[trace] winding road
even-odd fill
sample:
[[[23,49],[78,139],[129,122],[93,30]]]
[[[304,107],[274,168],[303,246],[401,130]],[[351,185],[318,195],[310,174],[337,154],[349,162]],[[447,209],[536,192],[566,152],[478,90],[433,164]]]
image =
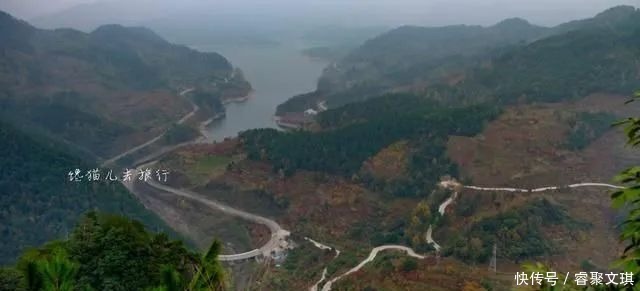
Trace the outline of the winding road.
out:
[[[153,188],[173,194],[177,196],[193,200],[224,213],[230,215],[268,227],[271,233],[271,237],[267,243],[261,247],[247,252],[229,255],[220,255],[219,260],[226,261],[243,260],[260,256],[270,257],[275,251],[287,249],[287,239],[291,232],[284,229],[274,220],[234,208],[191,191],[184,189],[177,189],[161,184],[150,179],[145,182]],[[624,187],[603,183],[591,183],[591,182],[572,184],[564,186],[552,186],[530,189],[520,188],[465,186],[452,179],[446,179],[438,184],[443,188],[453,190],[453,194],[438,207],[438,212],[443,216],[446,212],[446,208],[454,202],[460,189],[470,189],[480,191],[500,191],[530,193],[581,187],[604,187],[618,189],[624,189]],[[368,263],[374,260],[380,251],[394,250],[406,252],[409,256],[423,260],[425,256],[418,254],[411,248],[399,245],[384,245],[373,248],[368,257],[346,272],[327,281],[322,287],[321,291],[330,291],[333,284],[342,278],[358,271]],[[138,166],[137,170],[153,165],[157,161],[151,161],[183,145],[193,143],[201,143],[203,139],[193,141],[170,147],[152,154],[140,160],[144,165]],[[166,131],[160,135],[142,144],[132,148],[104,162],[102,166],[111,164],[125,156],[152,144],[157,141],[165,135]],[[426,241],[434,246],[437,252],[442,248],[432,239],[433,225],[430,225],[426,235]],[[177,124],[183,123],[195,115],[199,108],[196,104],[189,100],[193,107],[193,110],[181,118]],[[304,238],[319,248],[325,250],[336,250],[336,259],[340,254],[339,250],[320,243],[309,238]],[[311,287],[309,291],[317,291],[319,286],[327,277],[327,268],[325,268],[320,279]],[[122,182],[134,195],[138,196],[133,186],[135,180],[130,182]],[[191,88],[180,92],[180,96],[184,96],[195,89]]]
[[[373,248],[368,257],[356,266],[341,275],[337,276],[330,280],[325,283],[321,290],[324,291],[330,291],[333,283],[334,283],[342,278],[351,274],[358,271],[368,263],[374,260],[378,253],[382,251],[391,250],[398,250],[406,252],[410,256],[415,258],[422,259],[426,258],[425,256],[417,254],[413,249],[405,246],[397,245],[385,245]]]
[[[156,142],[162,138],[166,134],[167,130],[159,135],[149,140],[144,143],[129,149],[105,161],[101,164],[101,168],[112,164],[116,161],[128,155],[138,151]],[[193,109],[188,113],[181,118],[176,124],[183,124],[187,120],[194,116],[199,109],[199,106],[190,100],[191,99],[186,98],[190,103]],[[178,94],[183,97],[187,94],[196,89],[190,88],[186,89]]]
[[[340,255],[340,251],[337,249],[318,242],[310,238],[306,237],[304,239],[310,242],[316,247],[323,250],[333,250],[337,253],[333,259],[335,259]],[[321,278],[313,285],[309,288],[309,291],[317,291],[319,287],[318,287],[324,280],[325,282],[328,272],[328,271],[327,267],[325,267],[322,274]]]
[[[503,191],[512,192],[531,193],[571,188],[588,187],[601,187],[617,189],[624,189],[625,187],[610,184],[589,182],[572,184],[564,186],[551,186],[531,189],[519,188],[493,187],[465,186],[452,179],[446,179],[437,184],[442,188],[453,190],[453,194],[437,207],[440,215],[444,216],[446,212],[447,207],[451,205],[457,197],[460,189],[470,189],[480,191]],[[334,283],[342,278],[360,270],[366,264],[374,260],[376,256],[380,251],[389,250],[399,250],[407,252],[408,255],[423,260],[425,256],[417,254],[414,250],[406,246],[392,245],[384,245],[375,248],[371,251],[368,257],[355,267],[340,275],[330,280],[322,287],[321,291],[330,291],[333,283]],[[425,236],[427,243],[431,244],[438,253],[442,247],[432,239],[433,225],[430,225]],[[309,291],[316,291],[318,287],[326,278],[326,267],[322,273],[322,278],[311,287]]]
[[[374,260],[377,255],[380,251],[393,250],[398,250],[406,252],[409,256],[421,259],[427,258],[423,255],[417,254],[413,249],[405,246],[395,245],[382,245],[374,248],[366,259],[362,261],[356,266],[344,273],[330,280],[322,287],[321,291],[330,291],[333,283],[334,283],[342,278],[360,270],[366,264]],[[453,180],[445,180],[439,184],[441,187],[454,189],[454,193],[441,204],[438,206],[438,212],[443,216],[446,212],[446,208],[456,199],[458,194],[455,190],[462,186]],[[426,234],[426,241],[433,246],[437,253],[442,247],[434,241],[432,237],[433,225],[430,225]],[[318,285],[322,283],[326,278],[327,272],[327,268],[325,268],[322,275],[322,278],[312,286],[309,290],[314,291],[318,290]],[[321,244],[315,246],[322,249],[331,248]],[[312,243],[316,244],[317,243],[309,239]]]
[[[610,184],[602,183],[597,183],[588,182],[584,183],[571,184],[564,186],[552,186],[537,188],[530,189],[520,188],[502,188],[470,186],[462,186],[463,188],[484,191],[495,191],[518,192],[530,193],[535,192],[541,192],[553,190],[559,190],[567,188],[592,187],[603,187],[617,189],[624,189],[624,187]]]
[[[309,291],[316,291],[318,290],[318,286],[324,281],[325,281],[328,273],[328,269],[325,267],[323,270],[321,277],[313,286],[309,288]]]
[[[234,208],[211,199],[204,197],[200,194],[184,189],[177,189],[158,183],[152,179],[145,182],[150,186],[156,189],[199,202],[211,208],[232,216],[238,217],[245,220],[259,224],[266,225],[272,234],[270,240],[263,246],[257,249],[242,253],[230,255],[219,255],[220,261],[227,261],[242,260],[260,256],[270,256],[272,252],[278,249],[285,248],[287,244],[286,240],[290,233],[282,228],[276,221],[257,215]],[[156,162],[152,162],[141,166],[137,169],[143,169],[151,166]]]
[[[220,261],[228,261],[243,260],[255,257],[263,256],[267,257],[272,255],[274,251],[280,250],[287,247],[287,239],[291,232],[284,229],[274,220],[237,209],[216,201],[194,192],[183,189],[177,189],[155,182],[152,178],[144,182],[150,186],[158,190],[170,193],[177,196],[193,200],[229,215],[237,217],[255,223],[264,225],[271,231],[271,237],[268,242],[261,247],[247,252],[229,255],[219,255]],[[178,148],[190,144],[194,144],[201,143],[206,141],[206,136],[195,140],[163,148],[140,159],[136,163],[136,172],[149,167],[157,162],[157,158]],[[156,142],[166,134],[166,130],[161,134],[142,144],[134,147],[102,163],[102,167],[109,165],[126,156],[150,145]],[[200,108],[194,102],[187,98],[187,100],[192,104],[193,110],[181,118],[177,123],[182,124],[194,116]],[[132,179],[128,181],[119,181],[136,196],[140,199],[140,194],[136,192],[134,185],[136,179]],[[183,97],[194,90],[194,87],[183,91],[178,94]],[[204,128],[209,121],[205,121],[200,126],[201,133]]]

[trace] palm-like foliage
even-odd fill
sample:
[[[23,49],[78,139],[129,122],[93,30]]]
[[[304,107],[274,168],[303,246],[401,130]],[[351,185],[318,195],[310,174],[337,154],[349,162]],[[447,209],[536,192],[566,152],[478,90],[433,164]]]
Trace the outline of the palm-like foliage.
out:
[[[640,146],[640,117],[630,117],[616,124],[619,125],[624,126],[624,130],[627,137],[627,143],[632,146]],[[631,103],[640,100],[640,91],[635,93],[634,98],[630,99],[627,103]]]
[[[224,270],[217,259],[222,247],[220,241],[214,241],[205,254],[200,255],[189,250],[179,241],[173,241],[165,234],[149,234],[139,222],[112,215],[90,212],[76,228],[69,239],[50,242],[41,247],[28,250],[21,257],[12,273],[0,270],[0,290],[7,290],[5,286],[17,282],[28,291],[70,291],[113,290],[182,291],[223,290],[226,286]],[[15,291],[16,287],[8,290]]]
[[[170,267],[164,267],[161,273],[162,279],[162,285],[148,290],[149,291],[212,291],[225,290],[226,282],[226,277],[223,266],[217,258],[221,251],[222,245],[219,240],[214,240],[205,254],[197,262],[192,265],[193,269],[190,279],[185,279],[182,274]]]
[[[220,241],[214,240],[205,254],[202,259],[201,266],[201,284],[209,289],[207,290],[220,290],[224,289],[225,277],[224,269],[219,260],[217,259],[222,249],[222,245]]]
[[[627,207],[629,212],[625,220],[621,226],[621,240],[628,242],[619,264],[626,271],[634,273],[634,277],[638,278],[640,274],[640,167],[636,166],[628,169],[618,175],[617,180],[625,185],[625,189],[618,191],[612,195],[615,207]],[[618,123],[619,126],[623,126],[627,139],[627,144],[633,147],[640,147],[640,117],[631,117]],[[629,103],[635,101],[640,100],[640,93],[639,91]]]
[[[56,249],[51,257],[51,258],[39,261],[36,264],[39,277],[42,283],[42,290],[47,291],[73,291],[76,287],[76,276],[78,269],[77,264],[69,260],[64,250],[60,249]]]
[[[56,248],[49,254],[34,253],[23,261],[21,268],[28,290],[33,291],[63,291],[90,290],[87,288],[80,288],[77,284],[78,265],[69,259],[65,250],[61,248]],[[172,267],[164,266],[161,271],[162,286],[148,289],[148,291],[213,291],[224,290],[226,285],[226,277],[223,267],[217,258],[221,251],[222,246],[220,242],[216,240],[211,245],[206,253],[196,262],[192,265],[193,269],[190,279],[186,278]]]
[[[18,268],[21,272],[26,289],[30,291],[71,291],[78,290],[77,281],[78,265],[70,260],[65,249],[55,244],[51,249],[46,251],[33,249],[27,252],[18,264]]]

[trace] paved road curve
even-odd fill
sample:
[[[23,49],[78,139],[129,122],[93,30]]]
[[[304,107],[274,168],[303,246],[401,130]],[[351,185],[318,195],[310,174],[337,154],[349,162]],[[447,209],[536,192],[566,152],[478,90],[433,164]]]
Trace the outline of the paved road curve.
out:
[[[242,253],[230,255],[219,255],[219,260],[226,261],[243,260],[260,256],[270,256],[272,252],[280,248],[286,247],[286,239],[290,233],[282,228],[278,223],[273,220],[237,209],[205,197],[197,193],[182,189],[176,189],[156,182],[151,179],[146,181],[148,185],[159,190],[171,193],[175,195],[194,200],[224,213],[244,219],[249,221],[267,226],[271,233],[271,239],[264,245],[258,249]],[[206,140],[206,136],[199,139],[164,148],[153,153],[141,159],[136,162],[137,167],[136,171],[150,166],[156,163],[155,159],[182,146],[200,143]],[[156,142],[165,135],[166,131],[160,135],[142,144],[132,148],[106,161],[102,165],[103,167]],[[185,122],[195,115],[199,109],[199,106],[188,99],[192,106],[193,110],[181,118],[177,123],[181,124]],[[128,182],[121,181],[127,189],[135,195],[138,196],[133,186],[135,179]],[[184,96],[195,89],[191,88],[180,92],[180,96]],[[200,127],[201,129],[207,124],[203,123]]]
[[[446,209],[457,197],[459,189],[463,188],[484,191],[497,191],[520,192],[528,193],[555,190],[566,188],[591,187],[603,187],[617,189],[624,189],[624,187],[620,186],[603,183],[597,183],[589,182],[566,185],[567,186],[553,186],[529,189],[519,188],[501,188],[489,187],[465,186],[454,180],[444,180],[439,183],[442,188],[451,189],[455,192],[438,207],[438,212],[444,216]],[[419,259],[424,259],[425,257],[416,253],[413,249],[404,246],[392,245],[385,245],[374,248],[371,252],[369,256],[358,265],[341,275],[330,280],[323,286],[322,291],[330,291],[333,283],[346,276],[358,271],[365,265],[374,260],[378,252],[385,250],[401,250],[407,252],[408,255]],[[433,227],[430,225],[426,235],[426,241],[434,246],[437,252],[442,248],[436,243],[432,237]],[[326,278],[326,272],[323,272],[321,280],[316,283],[311,289],[313,291],[317,290],[317,286]]]
[[[111,164],[120,159],[130,154],[140,150],[156,142],[162,138],[166,134],[167,130],[159,135],[151,139],[144,143],[129,149],[128,150],[117,155],[105,161],[101,164],[101,168]],[[187,120],[194,116],[199,109],[199,107],[189,99],[188,100],[192,106],[193,110],[181,118],[176,124],[182,124]],[[183,97],[187,94],[194,90],[194,88],[190,88],[182,91],[178,94]]]
[[[533,192],[541,192],[553,190],[559,190],[565,188],[593,187],[603,187],[617,189],[624,189],[624,187],[620,186],[603,183],[585,182],[587,183],[582,183],[572,184],[564,186],[552,186],[537,188],[530,189],[520,188],[502,188],[470,186],[462,186],[463,188],[484,191],[497,191],[518,192],[522,192],[526,193]]]
[[[248,221],[267,226],[272,234],[270,239],[266,244],[259,248],[244,253],[229,255],[220,255],[219,258],[222,261],[227,261],[242,260],[263,255],[268,256],[275,250],[286,244],[286,239],[290,233],[282,228],[278,223],[273,220],[257,215],[234,208],[191,191],[183,189],[176,189],[156,182],[151,179],[145,182],[150,186],[159,190],[171,193],[175,195],[196,201],[226,214],[238,217]],[[148,167],[156,162],[152,162],[139,167],[139,169]]]
[[[337,249],[318,242],[310,238],[306,237],[304,239],[310,242],[316,247],[323,250],[333,250],[337,253],[333,259],[335,259],[340,255],[340,251]],[[327,277],[328,271],[327,267],[326,266],[323,270],[321,277],[316,283],[309,288],[309,291],[317,291],[319,287],[318,287],[321,283],[325,281]]]
[[[395,245],[385,245],[373,248],[368,257],[359,264],[341,275],[334,278],[330,280],[323,286],[322,291],[330,291],[333,283],[334,283],[340,279],[353,273],[358,271],[368,263],[374,260],[378,253],[382,251],[391,250],[398,250],[406,252],[409,256],[424,260],[425,256],[417,254],[414,250],[410,248],[405,246]]]

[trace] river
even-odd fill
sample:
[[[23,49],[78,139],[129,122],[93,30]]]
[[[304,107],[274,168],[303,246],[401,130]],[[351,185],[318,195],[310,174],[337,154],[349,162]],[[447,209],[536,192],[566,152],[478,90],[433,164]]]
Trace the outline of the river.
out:
[[[257,45],[235,46],[213,45],[195,45],[190,47],[202,51],[214,51],[221,54],[243,71],[245,77],[251,84],[254,90],[250,99],[242,103],[231,103],[226,106],[226,118],[214,122],[208,127],[214,139],[219,141],[227,137],[232,137],[244,130],[256,128],[276,127],[273,117],[275,112],[276,106],[295,95],[315,90],[317,81],[327,63],[322,61],[311,59],[301,54],[301,50],[310,46],[298,41],[288,41],[273,45]]]

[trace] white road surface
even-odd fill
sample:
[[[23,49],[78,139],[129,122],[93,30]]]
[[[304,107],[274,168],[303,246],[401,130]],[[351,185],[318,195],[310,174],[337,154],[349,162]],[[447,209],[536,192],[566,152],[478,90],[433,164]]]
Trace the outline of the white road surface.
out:
[[[340,255],[340,251],[338,249],[330,247],[330,246],[320,243],[310,238],[306,237],[304,239],[310,242],[316,247],[323,250],[334,250],[336,253],[334,259],[338,257]],[[325,267],[322,274],[321,278],[313,285],[309,288],[309,291],[317,291],[319,287],[318,287],[322,282],[326,280],[326,277],[328,273],[327,268]]]
[[[537,192],[541,192],[553,190],[560,190],[564,188],[594,187],[601,187],[617,189],[624,189],[624,187],[610,184],[602,183],[584,182],[586,183],[580,183],[563,186],[551,186],[531,189],[519,188],[484,187],[472,186],[462,186],[463,188],[484,191],[495,191],[518,192],[528,193]]]
[[[274,220],[240,210],[221,203],[203,196],[197,193],[182,189],[176,189],[156,182],[151,179],[145,182],[151,187],[182,197],[196,201],[227,214],[241,218],[268,227],[271,233],[271,239],[264,245],[258,249],[242,253],[230,255],[220,255],[219,260],[224,261],[242,260],[260,256],[270,256],[275,250],[287,248],[287,238],[290,234],[289,231],[285,230]],[[179,147],[190,144],[200,143],[204,139],[198,139],[162,149],[147,156],[139,160],[136,164],[146,163],[137,167],[139,169],[151,166],[157,161],[152,161],[169,152]],[[132,148],[104,162],[103,166],[110,164],[125,156],[141,149],[155,142],[164,136],[166,132],[142,144]],[[196,114],[199,108],[195,103],[188,99],[192,106],[193,110],[181,118],[178,122],[180,124],[185,122]],[[135,195],[138,196],[132,184],[135,181],[127,182],[120,181]],[[195,89],[191,88],[180,92],[180,96],[184,96]]]
[[[249,221],[267,226],[272,233],[271,238],[267,243],[258,249],[242,253],[230,255],[220,255],[219,260],[224,261],[242,260],[260,256],[270,256],[275,250],[286,248],[289,231],[284,230],[278,223],[270,219],[234,208],[185,189],[176,189],[150,180],[146,183],[156,189],[199,202],[229,215],[235,216]],[[439,206],[438,211],[442,216],[446,213],[446,209],[457,197],[457,191],[461,188],[483,191],[500,191],[530,193],[557,190],[565,188],[592,187],[605,187],[617,189],[624,189],[624,187],[602,183],[593,183],[589,182],[573,184],[565,186],[553,186],[530,189],[518,188],[485,187],[473,186],[464,186],[454,180],[446,180],[439,183],[440,187],[453,189],[454,193]],[[389,250],[398,250],[406,252],[409,256],[423,260],[425,256],[417,254],[414,250],[406,246],[394,245],[384,245],[373,248],[367,258],[351,269],[325,283],[321,290],[330,291],[333,283],[348,275],[358,271],[368,263],[374,260],[379,252]],[[112,163],[125,156],[149,145],[161,139],[165,132],[145,143],[130,149],[104,162],[103,166]],[[341,254],[339,250],[305,237],[309,241],[320,249],[336,251],[336,258]],[[431,224],[426,235],[426,241],[434,246],[437,252],[442,247],[434,241],[432,237],[433,228]],[[183,123],[194,115],[200,108],[190,100],[193,110],[178,121],[178,123]],[[327,272],[325,268],[320,279],[308,290],[317,291],[319,284],[326,280]],[[146,160],[154,159],[165,153],[174,149],[173,147],[161,152],[152,154]],[[192,87],[179,93],[182,96],[194,90]],[[123,183],[130,191],[135,193],[131,184]],[[156,162],[149,162],[145,166],[150,165]],[[188,143],[199,143],[199,140]]]
[[[334,283],[342,278],[351,274],[358,271],[368,263],[374,260],[378,253],[382,251],[391,250],[398,250],[406,252],[409,256],[420,259],[424,259],[425,256],[417,254],[414,250],[410,248],[405,246],[395,245],[386,245],[373,248],[368,257],[359,264],[341,275],[334,278],[330,280],[323,286],[322,291],[330,291],[333,283]]]
[[[263,246],[257,249],[242,253],[230,255],[220,255],[219,260],[224,261],[243,260],[263,255],[268,257],[274,251],[280,248],[284,248],[287,245],[286,238],[291,234],[282,228],[278,223],[273,220],[234,208],[191,191],[183,189],[176,189],[156,182],[152,179],[145,182],[150,186],[159,190],[174,194],[175,195],[196,201],[226,214],[238,217],[255,223],[264,225],[269,228],[272,234],[270,240]],[[150,163],[138,167],[143,168],[151,166],[154,163]],[[125,185],[133,192],[132,185]]]
[[[439,183],[441,187],[454,190],[452,196],[447,199],[439,206],[438,211],[443,217],[446,212],[446,208],[457,198],[458,190],[462,188],[483,191],[498,191],[517,192],[528,193],[541,192],[566,188],[593,187],[601,187],[617,189],[624,189],[624,187],[610,184],[589,182],[572,184],[564,186],[551,186],[531,189],[517,188],[488,187],[468,186],[464,186],[454,180],[446,180]],[[342,278],[360,270],[363,266],[372,261],[380,251],[392,249],[405,251],[410,256],[420,259],[424,259],[425,257],[414,252],[413,249],[404,246],[388,245],[373,248],[368,258],[355,267],[341,275],[330,280],[323,286],[322,291],[330,291],[333,283],[334,283]],[[426,241],[434,246],[438,252],[442,247],[434,241],[432,236],[433,228],[431,224],[426,234]],[[323,274],[323,278],[312,287],[311,291],[317,290],[317,285],[321,283],[325,278],[325,274]]]
[[[166,129],[164,132],[157,136],[149,140],[144,143],[129,149],[105,161],[101,164],[101,168],[111,164],[124,157],[130,154],[140,150],[158,141],[167,133]],[[189,99],[187,99],[193,107],[192,111],[188,113],[179,120],[176,124],[181,124],[192,117],[199,110],[199,106],[198,106]],[[194,87],[183,91],[178,94],[183,97],[190,92],[194,91]]]

